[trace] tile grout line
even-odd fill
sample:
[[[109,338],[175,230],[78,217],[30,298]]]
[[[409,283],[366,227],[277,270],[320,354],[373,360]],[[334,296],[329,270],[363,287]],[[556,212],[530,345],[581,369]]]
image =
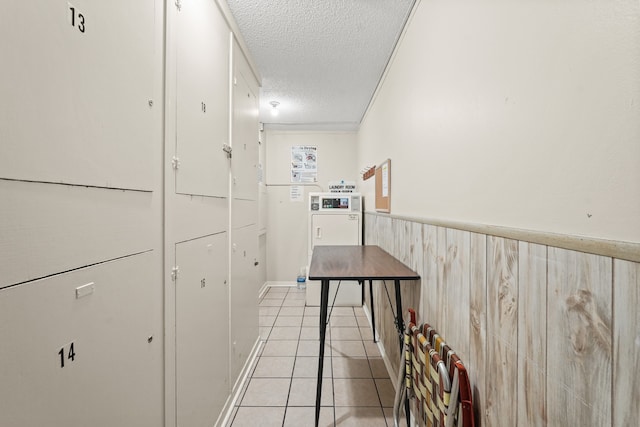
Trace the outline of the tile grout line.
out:
[[[238,404],[235,408],[235,413],[227,427],[233,427],[233,424],[241,407],[242,407],[242,402],[246,395],[248,389],[251,382],[254,378],[255,371],[259,362],[261,358],[269,338],[264,339],[265,343],[262,347],[258,356],[255,364],[252,368],[251,374],[248,378],[247,383],[243,387],[242,396],[239,400]],[[276,315],[276,320],[279,315],[284,303],[284,297],[278,307],[278,312]],[[259,308],[261,302],[265,300],[267,295],[270,292],[266,291],[260,299],[259,304]],[[275,325],[272,325],[270,329],[269,336],[271,335],[271,331]],[[256,407],[273,407],[271,406],[253,406]],[[285,407],[285,414],[286,412],[286,405]],[[284,422],[284,416],[283,418],[283,424]],[[285,297],[288,293],[288,290]],[[295,366],[295,359],[294,364]]]
[[[330,358],[331,362],[331,376],[332,396],[333,406],[332,404],[333,414],[333,423],[334,427],[335,427],[336,423],[336,406],[335,387],[334,374],[333,351],[333,333],[330,332],[329,337]],[[330,331],[331,325],[329,320],[328,328]]]
[[[300,342],[300,338],[302,333],[302,323],[304,319],[304,308],[303,311],[303,317],[301,323],[300,332],[299,330],[298,337],[293,362],[289,384],[289,391],[287,395],[287,399],[285,405],[282,422],[282,427],[284,427],[287,415],[287,412],[289,408],[289,401],[291,396],[291,392],[292,388],[295,369],[298,351],[299,351]],[[285,297],[289,295],[290,290],[288,290]]]
[[[376,406],[372,406],[371,409],[376,408],[380,409],[384,425],[388,425],[382,399],[381,392],[376,381],[372,364],[372,359],[375,358],[375,354],[371,355],[367,352],[365,343],[368,339],[368,332],[363,331],[361,326],[358,322],[358,314],[355,307],[350,307],[349,314],[355,321],[355,327],[358,332],[359,341],[363,347],[365,356],[367,361],[368,375],[373,382],[376,388],[377,402]],[[287,416],[291,414],[289,410],[294,407],[289,406],[292,400],[294,373],[298,362],[301,352],[303,325],[305,317],[314,310],[310,310],[305,306],[291,306],[287,305],[286,307],[302,307],[302,319],[295,346],[295,351],[293,355],[293,364],[289,378],[289,385],[283,413],[280,425],[283,427],[286,425]],[[330,402],[330,407],[323,406],[321,401],[321,415],[323,410],[332,410],[333,425],[335,427],[337,414],[335,381],[336,381],[334,365],[333,346],[339,342],[344,340],[336,340],[332,332],[332,326],[330,322],[327,326],[329,349],[330,353],[328,356],[331,372],[331,389],[332,402]],[[284,297],[280,302],[276,316],[270,332],[260,353],[259,358],[268,357],[263,355],[268,343],[273,343],[279,341],[271,339],[271,332],[280,318],[285,317],[289,317],[282,313],[287,299],[298,299],[300,298],[291,298],[291,296],[298,293],[289,289],[284,295]],[[240,409],[240,406],[245,397],[248,386],[248,383],[244,391],[242,399],[236,409]],[[248,382],[249,383],[254,379],[255,371],[255,366]],[[232,427],[234,421],[236,421],[237,411],[236,412],[229,427]],[[268,291],[261,300],[261,302],[265,299],[271,298],[264,298],[268,295]],[[314,341],[319,344],[319,337],[312,341]],[[275,407],[273,406],[261,406],[264,408]],[[348,338],[352,335],[346,335],[342,338]],[[323,376],[323,381],[330,379]],[[344,328],[351,327],[344,324]],[[351,378],[347,373],[347,379]],[[351,356],[344,356],[350,359]],[[319,357],[319,352],[315,357]],[[325,358],[327,356],[325,349]],[[317,376],[316,378],[316,386],[317,384]],[[340,328],[340,326],[335,327]]]

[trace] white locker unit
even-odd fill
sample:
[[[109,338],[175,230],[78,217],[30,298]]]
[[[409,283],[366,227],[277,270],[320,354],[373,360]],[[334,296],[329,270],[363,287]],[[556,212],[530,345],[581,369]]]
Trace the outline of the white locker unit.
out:
[[[231,166],[232,179],[230,209],[231,240],[230,261],[230,350],[231,358],[229,367],[232,379],[239,378],[258,340],[259,332],[258,323],[257,261],[258,183],[257,175],[259,122],[258,117],[258,101],[259,85],[238,42],[234,40],[232,47],[233,68],[232,79],[232,122],[231,143],[232,147]]]
[[[190,0],[167,4],[166,86],[165,169],[165,263],[178,266],[177,280],[165,286],[167,338],[165,380],[165,422],[168,427],[214,425],[229,403],[229,396],[235,392],[234,385],[258,337],[258,312],[255,286],[248,277],[251,270],[244,264],[245,256],[253,261],[257,238],[249,239],[237,229],[257,222],[257,208],[231,210],[238,200],[257,206],[257,189],[251,192],[251,179],[257,188],[255,168],[257,153],[259,78],[252,79],[251,69],[231,30],[232,23],[221,2],[208,0]],[[256,304],[246,304],[250,285]],[[243,250],[231,254],[231,243]],[[244,320],[254,325],[252,334]],[[227,279],[224,287],[218,286],[221,279]],[[223,237],[224,243],[210,241]],[[210,250],[219,254],[211,258]],[[210,289],[210,277],[215,283]]]
[[[361,195],[357,193],[313,193],[309,193],[309,211],[308,260],[310,264],[314,246],[319,245],[362,245],[362,210]],[[338,283],[332,282],[330,286],[329,299],[330,304],[335,300],[335,306],[361,306],[361,289],[358,281],[342,281],[339,285],[339,291],[337,295]],[[307,281],[306,300],[306,306],[320,306],[320,281]]]

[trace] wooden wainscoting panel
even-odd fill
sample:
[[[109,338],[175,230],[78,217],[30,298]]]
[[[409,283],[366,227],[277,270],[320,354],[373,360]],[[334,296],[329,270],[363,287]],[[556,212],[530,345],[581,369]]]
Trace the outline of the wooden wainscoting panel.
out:
[[[423,228],[421,224],[405,220],[397,220],[394,223],[394,234],[400,234],[404,236],[403,238],[396,238],[396,244],[393,255],[408,267],[415,271],[422,277],[423,263]],[[401,290],[403,310],[406,313],[407,308],[413,308],[418,313],[420,313],[421,307],[421,280],[417,281],[401,281]]]
[[[381,315],[380,319],[383,323],[381,329],[383,334],[382,338],[386,352],[392,362],[394,371],[392,372],[397,372],[400,355],[395,327],[393,320],[395,313],[395,297],[393,281],[387,281],[384,283],[380,282],[380,300],[385,302],[380,311]],[[398,228],[400,220],[389,217],[382,222],[384,230],[382,237],[382,248],[393,256],[395,256],[396,240],[400,239],[404,240],[404,236],[396,236],[396,232]]]
[[[411,235],[410,232],[410,222],[405,220],[393,218],[392,221],[392,232],[394,239],[393,246],[389,252],[395,257],[405,264],[408,264],[409,247]]]
[[[613,290],[614,311],[613,350],[613,426],[620,427],[637,424],[640,417],[640,381],[638,381],[638,372],[640,372],[640,263],[624,261],[614,259]]]
[[[547,349],[546,345],[547,297],[547,246],[539,245],[520,241],[519,246],[518,293],[518,421],[521,425],[534,426],[547,426],[546,405],[546,361]]]
[[[378,216],[367,214],[363,214],[364,230],[364,245],[377,245],[377,232],[376,234]]]
[[[517,345],[518,295],[518,241],[488,236],[487,241],[487,307],[488,311],[487,322],[487,362],[486,366],[487,394],[485,405],[487,416],[486,424],[490,426],[505,426],[517,425],[517,406],[514,401],[517,394]]]
[[[364,245],[378,245],[380,233],[377,232],[378,224],[381,217],[376,215],[364,214],[364,228],[365,230]],[[364,283],[365,289],[365,304],[368,308],[370,314],[371,313],[372,305],[371,296],[369,292],[369,287],[368,283]],[[374,282],[373,290],[374,296],[374,301],[376,301],[376,296],[377,286]],[[375,324],[376,329],[378,332],[379,319],[376,315]],[[378,306],[374,306],[374,313],[377,313]]]
[[[469,268],[470,232],[451,229],[446,229],[446,258],[444,263],[443,274],[445,297],[442,302],[448,307],[448,316],[446,329],[436,326],[445,340],[458,354],[464,360],[469,356],[469,346],[470,290],[469,286],[470,280],[469,276],[470,272]]]
[[[388,305],[387,299],[383,289],[383,282],[375,280],[373,282],[373,291],[374,297],[373,304],[375,311],[375,315],[376,331],[378,335],[379,342],[382,342],[386,352],[386,346],[384,338],[385,330],[383,327],[383,325],[390,322],[384,317],[387,312],[384,308]]]
[[[377,235],[377,245],[386,251],[392,253],[393,249],[394,239],[392,227],[392,221],[391,217],[385,217],[379,216],[377,223],[378,230],[376,230]]]
[[[376,318],[379,318],[380,325],[379,329],[380,335],[380,339],[382,342],[386,353],[393,367],[393,372],[397,372],[399,367],[400,358],[399,341],[395,325],[393,320],[395,315],[395,294],[393,281],[387,280],[385,285],[382,281],[378,282],[376,300]],[[390,298],[391,304],[388,302]]]
[[[470,292],[469,333],[470,346],[468,358],[462,360],[469,372],[473,395],[473,402],[476,426],[489,425],[486,421],[484,408],[487,393],[486,366],[487,338],[487,236],[483,234],[471,233],[470,238],[470,258],[469,262]]]
[[[547,383],[547,401],[549,420],[571,420],[571,425],[588,425],[599,426],[610,425],[611,421],[612,293],[612,258],[549,247],[548,254]]]
[[[443,227],[437,227],[437,275],[436,292],[435,307],[436,309],[434,318],[432,320],[431,325],[435,327],[440,332],[447,330],[447,324],[449,317],[450,308],[444,303],[447,299],[447,293],[445,275],[445,264],[447,260],[447,229]]]
[[[407,266],[412,267],[414,263],[411,249],[415,241],[421,239],[421,227],[416,227],[417,237],[413,236],[414,229],[410,221],[392,218],[384,227],[388,227],[383,236],[384,246],[380,246]],[[380,311],[381,315],[380,320],[383,324],[381,328],[381,336],[386,352],[396,370],[400,359],[399,342],[398,334],[393,320],[396,313],[397,302],[395,296],[394,281],[386,281],[386,285],[380,282],[379,297],[384,303]],[[418,308],[420,300],[420,281],[402,281],[400,285],[403,310],[410,308]],[[419,253],[417,260],[423,259]]]
[[[423,257],[424,261],[422,280],[423,294],[423,309],[421,318],[421,322],[433,323],[436,321],[437,303],[438,264],[437,245],[437,227],[424,224],[424,239],[423,243],[424,247]]]
[[[424,310],[422,305],[423,303],[423,284],[425,279],[424,276],[424,254],[425,244],[424,227],[422,223],[410,222],[410,242],[408,262],[408,266],[419,274],[421,278],[421,280],[409,285],[411,286],[411,293],[414,300],[411,307],[415,310],[419,317],[419,322],[423,322],[423,318],[421,314]],[[402,302],[405,309],[410,306]]]

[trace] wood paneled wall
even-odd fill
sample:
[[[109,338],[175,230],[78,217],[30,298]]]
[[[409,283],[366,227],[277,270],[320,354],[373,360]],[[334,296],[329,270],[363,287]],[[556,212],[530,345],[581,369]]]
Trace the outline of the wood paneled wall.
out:
[[[403,307],[413,307],[419,314],[419,323],[431,323],[460,356],[470,372],[477,426],[623,426],[636,425],[640,416],[640,382],[637,378],[640,360],[640,263],[533,243],[369,213],[365,217],[365,244],[377,244],[420,274],[421,282],[402,284]],[[395,373],[400,359],[389,299],[396,305],[388,282],[390,299],[381,283],[373,287],[377,331]]]

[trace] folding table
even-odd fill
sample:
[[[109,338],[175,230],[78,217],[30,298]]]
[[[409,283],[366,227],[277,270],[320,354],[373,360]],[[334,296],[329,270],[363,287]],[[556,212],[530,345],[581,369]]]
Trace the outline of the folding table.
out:
[[[396,306],[395,324],[398,332],[400,349],[402,349],[404,326],[400,287],[400,280],[419,280],[420,276],[381,248],[377,246],[314,246],[309,272],[309,280],[321,280],[320,323],[320,340],[316,400],[315,426],[318,427],[322,387],[325,337],[326,331],[329,300],[329,284],[331,280],[355,280],[363,282],[367,280],[393,280],[395,288]]]

